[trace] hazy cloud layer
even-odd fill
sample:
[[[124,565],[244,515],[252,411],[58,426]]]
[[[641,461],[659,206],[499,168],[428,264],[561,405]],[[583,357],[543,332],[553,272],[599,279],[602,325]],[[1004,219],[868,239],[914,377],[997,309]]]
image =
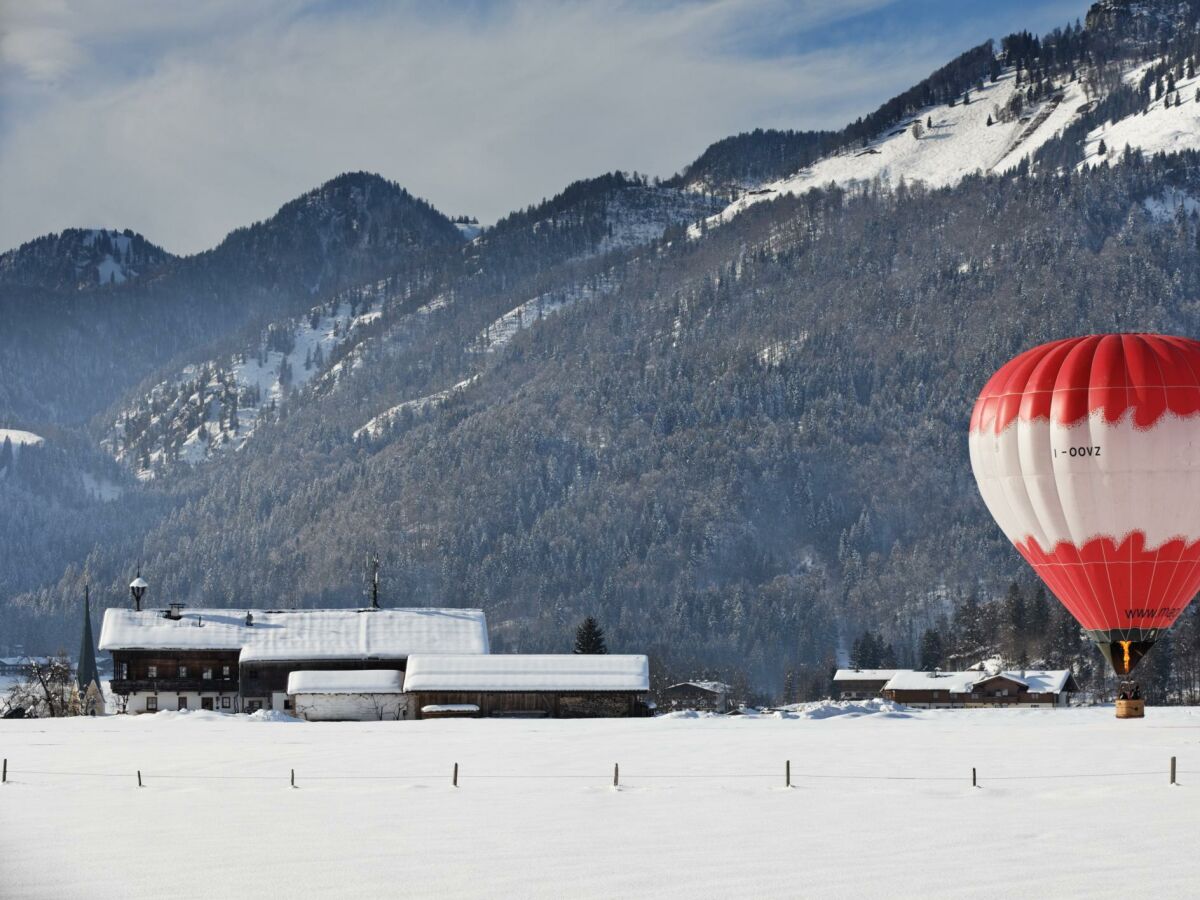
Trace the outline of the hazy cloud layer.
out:
[[[1087,7],[1082,0],[1042,3],[982,4],[974,15],[966,5],[924,0],[725,0],[660,4],[505,3],[437,4],[207,1],[169,4],[152,0],[42,0],[37,5],[0,0],[0,249],[72,224],[131,227],[178,253],[211,247],[230,229],[270,215],[285,201],[344,170],[380,171],[449,213],[472,213],[487,221],[556,192],[573,180],[617,168],[667,175],[681,168],[715,139],[754,127],[835,127],[861,114],[1000,27],[1043,29],[1072,18]],[[895,19],[899,3],[907,31],[870,25]]]

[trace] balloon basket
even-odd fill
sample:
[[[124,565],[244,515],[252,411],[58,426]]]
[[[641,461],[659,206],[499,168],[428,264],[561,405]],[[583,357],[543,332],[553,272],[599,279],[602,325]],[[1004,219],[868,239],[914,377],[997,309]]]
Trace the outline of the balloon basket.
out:
[[[1121,719],[1140,718],[1144,718],[1145,701],[1141,699],[1118,699],[1116,702],[1116,718]]]
[[[1118,719],[1144,718],[1145,703],[1138,686],[1133,680],[1122,681],[1115,705],[1115,714]]]

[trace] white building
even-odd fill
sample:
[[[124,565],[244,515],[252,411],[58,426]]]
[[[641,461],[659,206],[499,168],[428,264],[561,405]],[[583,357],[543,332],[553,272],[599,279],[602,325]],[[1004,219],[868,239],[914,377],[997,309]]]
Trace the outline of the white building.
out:
[[[394,720],[408,718],[409,714],[403,686],[403,672],[385,669],[381,670],[309,670],[293,671],[288,677],[287,688],[293,715],[309,721],[361,721]]]

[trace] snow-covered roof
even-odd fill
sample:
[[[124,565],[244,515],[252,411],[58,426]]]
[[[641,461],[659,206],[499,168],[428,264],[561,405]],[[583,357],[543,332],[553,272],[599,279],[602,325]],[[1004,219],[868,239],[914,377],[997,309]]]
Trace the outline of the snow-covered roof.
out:
[[[462,712],[467,713],[479,711],[479,706],[475,704],[464,703],[462,704],[429,704],[421,707],[421,713],[447,713]]]
[[[106,609],[98,644],[101,650],[241,650],[241,662],[328,659],[404,658],[416,653],[486,654],[489,650],[486,623],[483,611],[466,609],[374,609],[258,610],[186,609],[178,620],[167,618],[161,610]],[[247,611],[254,624],[246,625]]]
[[[287,692],[292,695],[303,694],[402,693],[403,673],[395,670],[342,670],[334,671],[302,670],[290,672],[287,684]]]
[[[835,673],[833,680],[836,682],[841,681],[867,681],[888,680],[902,670],[894,669],[838,669]]]
[[[546,655],[498,654],[494,655],[414,655],[408,660],[405,678],[405,691],[419,691],[647,691],[649,687],[648,658],[642,655],[572,654]]]
[[[731,692],[732,688],[728,684],[717,681],[689,681],[670,685],[667,690],[683,687],[693,687],[707,692],[727,694]]]
[[[1058,693],[1064,689],[1070,676],[1069,670],[1024,670],[1020,672],[1008,671],[991,673],[977,670],[931,672],[900,670],[884,686],[885,690],[913,691],[930,690],[947,691],[951,693],[970,693],[976,684],[1000,677],[1026,687],[1033,693]]]
[[[939,690],[954,693],[968,693],[972,686],[985,675],[977,671],[955,672],[942,671],[938,672],[931,672],[907,670],[899,670],[884,686],[884,690]]]

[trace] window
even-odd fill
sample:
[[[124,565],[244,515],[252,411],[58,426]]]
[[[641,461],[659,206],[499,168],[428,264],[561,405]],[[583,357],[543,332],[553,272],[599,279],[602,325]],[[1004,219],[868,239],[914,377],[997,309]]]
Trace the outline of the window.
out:
[[[227,679],[231,678],[231,671],[230,666],[226,665],[222,667],[222,678]]]
[[[158,707],[157,696],[150,696],[146,698],[146,703],[145,707],[147,712],[157,712]]]
[[[205,680],[212,680],[213,676],[213,671],[212,667],[207,667],[202,670],[202,678]]]
[[[188,667],[185,665],[180,665],[178,668],[178,678],[184,678],[188,677]]]
[[[119,662],[116,667],[116,678],[119,680],[123,680],[128,679],[128,662]]]
[[[221,697],[221,707],[224,709],[229,709],[231,704],[229,697]]]
[[[290,699],[284,699],[284,710],[289,710],[293,707]]]
[[[155,665],[149,665],[147,668],[147,677],[150,679],[155,679],[158,677],[157,666]]]

